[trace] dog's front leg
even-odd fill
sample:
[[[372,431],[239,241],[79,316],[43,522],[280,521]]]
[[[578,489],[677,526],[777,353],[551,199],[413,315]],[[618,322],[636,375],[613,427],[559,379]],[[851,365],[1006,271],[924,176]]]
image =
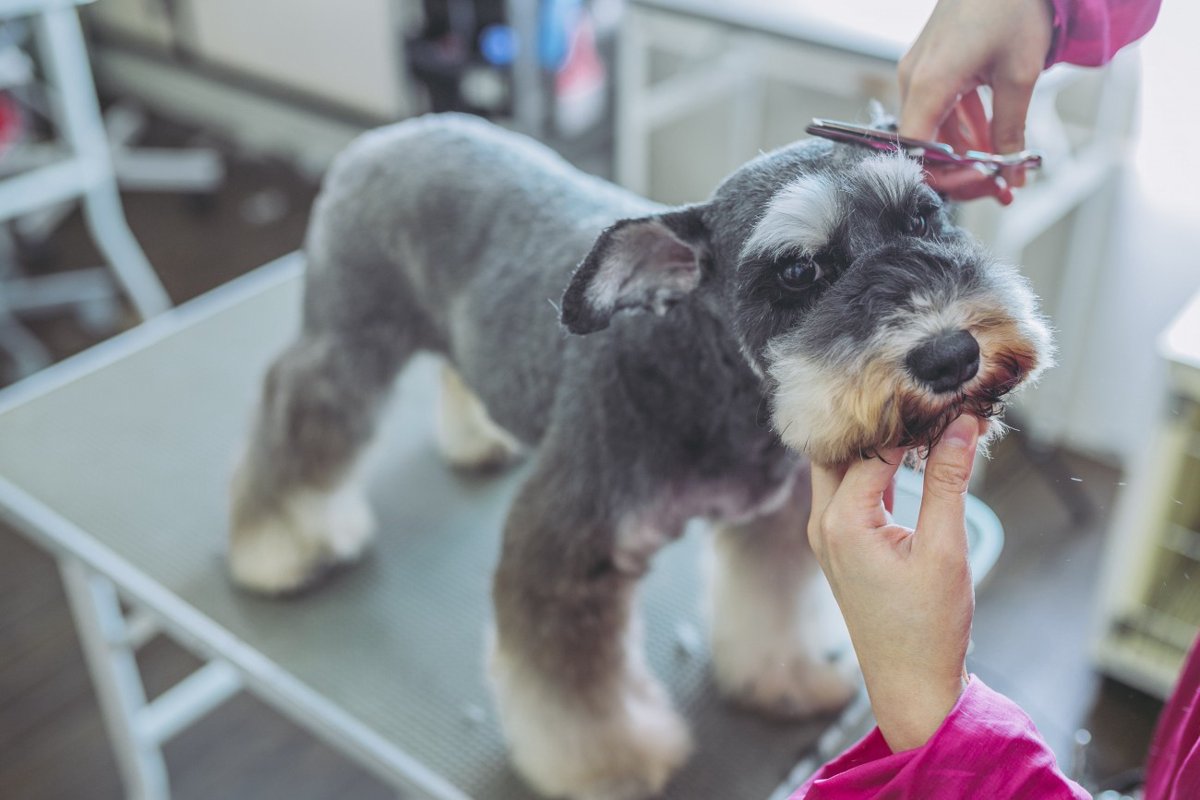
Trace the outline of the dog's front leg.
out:
[[[808,470],[796,479],[791,496],[779,510],[744,524],[717,524],[711,563],[711,637],[715,678],[723,693],[736,702],[776,716],[795,717],[839,709],[851,699],[858,685],[856,664],[840,614],[809,545],[806,531],[810,502]]]
[[[586,800],[638,800],[656,795],[689,754],[690,739],[686,726],[672,707],[667,693],[645,665],[635,607],[637,584],[646,559],[664,538],[650,535],[631,541],[587,495],[597,488],[578,472],[539,468],[516,501],[506,526],[504,547],[494,586],[496,629],[490,661],[490,675],[501,720],[515,767],[535,789],[546,796]]]

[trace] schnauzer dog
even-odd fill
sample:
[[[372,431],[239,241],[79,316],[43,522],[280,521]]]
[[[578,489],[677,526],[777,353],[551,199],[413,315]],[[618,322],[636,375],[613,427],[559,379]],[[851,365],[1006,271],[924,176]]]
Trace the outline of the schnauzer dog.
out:
[[[269,370],[251,440],[234,479],[230,561],[236,582],[266,593],[302,588],[325,566],[357,558],[371,535],[371,516],[353,472],[399,369],[417,349],[445,359],[439,439],[448,461],[467,468],[500,464],[529,449],[535,464],[507,519],[493,590],[495,622],[489,673],[514,764],[533,787],[547,796],[595,800],[627,800],[657,794],[690,752],[688,729],[643,661],[635,592],[657,549],[679,536],[689,518],[708,518],[715,527],[712,634],[714,677],[730,698],[771,713],[794,715],[836,709],[855,691],[853,659],[827,657],[843,631],[830,623],[827,589],[807,547],[807,461],[838,465],[893,446],[928,447],[962,410],[994,420],[1007,394],[1034,377],[1049,359],[1049,336],[1030,290],[1014,269],[993,262],[957,228],[913,161],[813,139],[764,154],[736,171],[704,203],[668,209],[579,172],[541,145],[472,118],[446,114],[409,121],[366,134],[335,161],[317,203],[306,243],[307,273],[302,332]]]

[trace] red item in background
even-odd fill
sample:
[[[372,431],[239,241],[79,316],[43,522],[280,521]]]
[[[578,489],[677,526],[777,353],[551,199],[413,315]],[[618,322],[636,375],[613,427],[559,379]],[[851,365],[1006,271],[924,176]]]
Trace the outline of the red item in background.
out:
[[[5,154],[10,147],[22,138],[25,125],[23,113],[19,105],[10,93],[0,91],[0,158]]]

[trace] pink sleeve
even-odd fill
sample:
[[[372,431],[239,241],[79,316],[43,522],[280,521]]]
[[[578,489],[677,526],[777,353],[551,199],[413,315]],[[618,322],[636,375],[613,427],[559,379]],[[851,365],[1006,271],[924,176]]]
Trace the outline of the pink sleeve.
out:
[[[866,800],[880,796],[900,800],[957,800],[1031,798],[1042,800],[1090,800],[1089,794],[1059,771],[1053,754],[1041,738],[1029,717],[1014,703],[991,689],[973,675],[962,696],[933,737],[923,747],[893,754],[877,728],[847,752],[823,766],[790,800]]]
[[[1100,66],[1111,60],[1118,50],[1146,34],[1154,23],[1162,0],[1052,0],[1054,36],[1046,63],[1046,67],[1062,62],[1086,66]]]
[[[1200,639],[1193,646],[1173,692],[1161,715],[1149,753],[1146,773],[1145,800],[1188,800],[1200,797]]]

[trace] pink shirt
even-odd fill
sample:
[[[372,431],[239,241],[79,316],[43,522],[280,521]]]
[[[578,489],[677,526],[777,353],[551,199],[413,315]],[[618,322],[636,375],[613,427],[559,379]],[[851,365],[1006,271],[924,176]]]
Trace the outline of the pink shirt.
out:
[[[1200,797],[1200,638],[1194,644],[1172,695],[1160,716],[1156,732],[1148,755],[1145,800],[1193,800]]]
[[[1161,0],[1051,0],[1054,12],[1054,36],[1045,66],[1061,62],[1087,66],[1098,66],[1107,63],[1119,49],[1141,37],[1151,28],[1158,14]]]
[[[839,758],[829,761],[790,800],[1009,800],[1069,800],[1091,798],[1088,793],[1061,773],[1051,752],[1026,714],[1017,705],[972,676],[962,696],[933,737],[923,747],[893,754],[877,728]],[[1149,753],[1145,800],[1195,800],[1200,797],[1200,641],[1193,648],[1173,694],[1164,709]]]

